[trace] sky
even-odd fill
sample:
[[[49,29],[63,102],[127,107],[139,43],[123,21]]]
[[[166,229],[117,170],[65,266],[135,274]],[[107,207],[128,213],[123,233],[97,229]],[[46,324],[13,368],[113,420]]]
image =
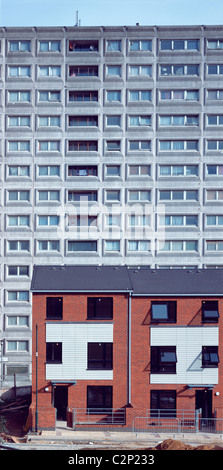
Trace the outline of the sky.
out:
[[[76,11],[78,11],[78,16],[82,26],[109,26],[124,25],[128,26],[138,24],[143,25],[217,25],[223,22],[223,0],[109,0],[0,0],[0,26],[71,26],[75,25],[76,19]]]

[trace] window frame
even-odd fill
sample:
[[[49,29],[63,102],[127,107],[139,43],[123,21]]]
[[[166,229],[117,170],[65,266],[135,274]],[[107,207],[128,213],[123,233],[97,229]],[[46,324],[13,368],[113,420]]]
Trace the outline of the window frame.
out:
[[[177,301],[171,301],[151,301],[151,322],[154,323],[176,323],[177,315]],[[162,316],[154,316],[153,307],[153,306],[157,306],[159,305],[166,305],[167,309],[166,310],[166,319]]]
[[[89,320],[93,320],[97,319],[112,320],[113,318],[114,308],[114,304],[113,297],[109,297],[108,296],[104,297],[87,297],[87,319]],[[105,309],[107,309],[107,314],[101,312],[101,310],[105,311]],[[106,303],[106,301],[108,305],[106,308]],[[105,303],[105,306],[101,305]]]

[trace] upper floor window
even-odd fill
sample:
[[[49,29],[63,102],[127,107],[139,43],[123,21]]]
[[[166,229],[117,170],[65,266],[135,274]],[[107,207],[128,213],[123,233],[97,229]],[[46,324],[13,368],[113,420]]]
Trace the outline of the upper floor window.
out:
[[[98,100],[98,91],[69,91],[69,101],[72,102],[97,102]]]
[[[176,346],[151,346],[151,373],[168,374],[175,374],[176,372],[176,365],[177,361],[176,350]]]
[[[98,77],[98,66],[88,65],[90,66],[69,66],[69,76],[72,77],[77,77],[94,76]]]
[[[223,39],[218,40],[212,39],[208,39],[207,42],[207,49],[223,49]]]
[[[88,127],[97,126],[98,124],[98,116],[94,115],[96,116],[68,116],[68,122],[69,126],[82,127]]]
[[[39,102],[47,102],[51,103],[56,102],[60,102],[60,91],[47,91],[43,90],[38,92]]]
[[[62,319],[63,313],[63,298],[61,297],[47,297],[46,300],[46,318],[49,319]]]
[[[39,66],[38,70],[39,72],[39,77],[60,77],[61,75],[61,67],[59,66]]]
[[[88,297],[87,300],[87,318],[90,319],[98,319],[96,318],[105,319],[112,319],[113,317],[113,298],[111,297]]]
[[[163,116],[159,116],[159,125],[162,126],[198,126],[199,124],[199,116],[197,115],[161,115]]]
[[[194,39],[190,40],[183,40],[177,39],[173,40],[169,39],[162,39],[164,40],[160,40],[160,50],[172,50],[176,51],[181,50],[190,50],[188,51],[195,50],[199,51],[199,40]]]
[[[184,141],[182,140],[178,141],[174,141],[164,140],[159,142],[160,144],[160,151],[183,151],[187,150],[196,151],[198,150],[198,140],[192,140]]]
[[[98,50],[98,41],[81,41],[69,40],[69,51],[72,52],[97,52]]]
[[[11,103],[19,103],[30,102],[31,100],[31,92],[29,91],[9,91],[8,94],[8,101]]]
[[[55,40],[51,40],[53,41],[40,41],[39,44],[39,51],[44,52],[59,52],[61,49],[61,41]]]
[[[223,190],[206,190],[206,200],[209,201],[222,201],[223,199]]]
[[[94,370],[111,369],[113,368],[113,344],[111,343],[99,342],[101,343],[88,343],[88,369]]]
[[[110,65],[106,67],[106,72],[107,76],[116,76],[121,77],[121,66],[119,65]]]
[[[218,351],[218,346],[202,346],[202,367],[205,368],[209,368],[218,367],[219,360]]]
[[[130,51],[152,51],[152,40],[130,40]]]
[[[60,141],[38,141],[38,150],[41,151],[53,152],[54,151],[58,152],[60,149]]]
[[[177,303],[176,301],[152,301],[151,306],[151,318],[152,322],[163,322],[176,323],[176,319]]]
[[[148,77],[148,76],[152,76],[152,66],[150,65],[130,65],[129,68],[129,73],[131,77],[143,76]]]
[[[31,75],[31,66],[9,66],[9,77],[30,77]]]
[[[68,176],[97,176],[97,166],[77,166],[69,165],[68,170]]]
[[[160,65],[160,75],[163,76],[185,76],[183,75],[198,76],[199,74],[199,65],[195,64],[185,65],[178,64],[180,65],[172,65],[166,64],[168,65]]]
[[[222,75],[223,73],[223,64],[208,64],[207,68],[209,76],[210,75]]]
[[[121,102],[121,91],[117,90],[118,91],[108,90],[106,93],[106,97],[108,102],[116,101],[117,102]]]
[[[159,94],[161,102],[162,101],[166,101],[171,100],[176,101],[180,100],[189,101],[199,101],[199,91],[197,90],[160,90],[160,94]]]
[[[223,140],[207,140],[207,150],[215,150],[213,151],[219,150],[223,150]]]
[[[129,141],[129,150],[132,151],[150,151],[151,149],[151,141],[145,140],[133,140]]]
[[[169,177],[167,176],[172,176],[176,177],[181,176],[197,176],[198,174],[198,165],[160,165],[159,168],[159,175]]]
[[[159,199],[162,200],[167,200],[171,201],[172,200],[176,201],[187,200],[192,200],[197,201],[198,199],[198,191],[196,190],[160,190],[159,195]]]
[[[216,90],[210,89],[208,90],[207,91],[207,100],[223,100],[223,91],[222,89]]]
[[[151,90],[130,90],[129,93],[129,101],[137,102],[140,101],[151,101],[151,99],[152,95]]]
[[[8,200],[11,201],[15,202],[15,201],[19,202],[23,202],[26,201],[26,202],[30,200],[30,191],[28,190],[9,190],[8,193]]]
[[[8,176],[13,176],[20,177],[29,176],[30,174],[30,167],[26,165],[22,166],[15,166],[11,165],[9,166],[8,167]]]
[[[60,166],[56,165],[39,165],[38,168],[38,176],[56,177],[60,176]]]
[[[217,323],[218,321],[219,316],[218,305],[218,301],[212,300],[208,300],[206,301],[202,301],[202,321],[205,323]]]
[[[98,142],[96,141],[68,141],[68,151],[79,151],[77,152],[86,151],[97,151],[98,149]]]
[[[109,40],[107,41],[106,42],[106,50],[109,52],[116,52],[121,51],[121,40]]]
[[[11,151],[28,152],[30,151],[30,141],[9,141],[8,144],[8,150]]]
[[[12,52],[30,52],[31,48],[31,41],[29,40],[10,40],[9,43],[9,51]]]

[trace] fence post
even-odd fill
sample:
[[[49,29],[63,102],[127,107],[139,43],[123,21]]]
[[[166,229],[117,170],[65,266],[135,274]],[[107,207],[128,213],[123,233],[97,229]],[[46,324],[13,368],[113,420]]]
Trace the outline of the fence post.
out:
[[[196,432],[199,432],[199,423],[200,415],[202,411],[202,409],[196,409],[195,412],[195,418]]]

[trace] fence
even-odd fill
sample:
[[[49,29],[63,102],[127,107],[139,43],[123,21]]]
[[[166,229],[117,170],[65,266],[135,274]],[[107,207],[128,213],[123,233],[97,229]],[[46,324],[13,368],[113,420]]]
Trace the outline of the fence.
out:
[[[67,410],[67,423],[68,427],[72,427],[73,428],[77,425],[125,425],[126,420],[126,416],[125,409],[120,409],[118,410],[114,409],[90,408],[84,409],[76,408],[72,408],[68,407]]]
[[[195,410],[195,412],[186,410],[179,411],[179,410],[172,411],[172,416],[163,410],[150,410],[147,416],[134,418],[132,427],[132,431],[135,433],[141,432],[160,433],[200,433],[198,432],[207,433],[223,433],[223,419],[211,418],[201,418],[201,410]]]

